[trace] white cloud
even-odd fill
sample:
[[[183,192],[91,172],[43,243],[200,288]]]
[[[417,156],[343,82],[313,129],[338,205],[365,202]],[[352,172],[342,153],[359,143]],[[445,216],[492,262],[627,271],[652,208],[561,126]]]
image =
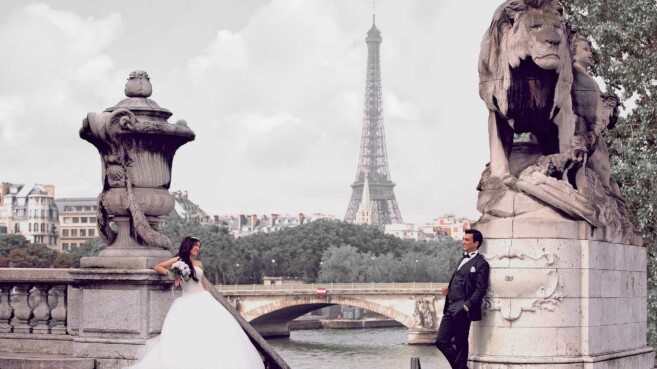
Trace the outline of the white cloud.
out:
[[[172,7],[153,7],[145,18],[134,8],[117,7],[112,13],[109,5],[79,6],[72,2],[66,10],[43,4],[18,7],[0,24],[0,140],[9,137],[20,143],[14,151],[1,146],[0,180],[51,182],[58,186],[58,196],[86,196],[98,194],[100,177],[97,150],[76,135],[86,111],[100,111],[120,101],[126,77],[132,69],[148,70],[154,89],[153,99],[174,113],[173,122],[183,117],[197,134],[196,140],[180,148],[174,161],[172,189],[188,189],[193,200],[212,213],[325,212],[341,217],[345,212],[357,166],[363,112],[367,50],[365,35],[371,24],[371,2],[315,0],[273,0],[243,7],[217,0],[211,6],[250,11],[236,22],[208,21],[209,5],[200,1],[187,4],[181,19],[206,19],[195,24],[171,21]],[[385,122],[391,173],[402,214],[407,221],[427,221],[447,210],[476,217],[474,188],[487,157],[486,110],[478,95],[476,66],[480,39],[498,2],[476,2],[416,0],[414,2],[377,2],[377,26],[382,32],[381,58]]]
[[[17,97],[11,97],[9,98],[0,98],[0,124],[2,143],[3,145],[14,146],[19,145],[21,136],[26,134],[26,132],[22,132],[20,125],[17,123],[25,112],[25,105],[24,101]]]
[[[217,69],[221,71],[231,71],[244,68],[248,62],[248,52],[242,35],[225,30],[221,30],[217,32],[217,36],[213,43],[208,46],[202,54],[190,60],[187,67],[192,74],[197,78],[201,77],[211,69]]]
[[[417,109],[414,104],[408,101],[401,101],[399,97],[395,93],[391,91],[384,91],[385,98],[384,101],[384,113],[388,116],[400,118],[404,120],[414,120],[418,118],[418,113]]]
[[[34,3],[18,8],[0,27],[0,53],[3,67],[0,71],[0,107],[1,136],[5,143],[10,139],[11,150],[5,145],[0,146],[2,180],[23,182],[56,183],[63,194],[67,188],[73,189],[87,186],[75,182],[84,177],[81,173],[92,173],[98,162],[94,149],[89,151],[77,133],[87,110],[106,104],[110,95],[107,86],[116,82],[116,71],[112,59],[108,54],[110,45],[121,32],[121,17],[115,12],[98,18],[80,16],[71,11],[55,9],[46,4]]]

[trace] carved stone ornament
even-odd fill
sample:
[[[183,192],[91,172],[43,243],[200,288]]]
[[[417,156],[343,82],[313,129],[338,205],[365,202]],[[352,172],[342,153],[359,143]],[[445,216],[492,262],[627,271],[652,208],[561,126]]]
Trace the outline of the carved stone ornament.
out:
[[[578,34],[577,29],[564,23],[561,18],[562,8],[555,0],[509,0],[498,7],[482,42],[479,63],[479,92],[489,111],[488,126],[490,149],[490,162],[485,169],[478,187],[480,191],[477,208],[486,216],[486,220],[519,216],[541,218],[545,207],[555,210],[565,219],[587,221],[592,227],[602,229],[604,241],[639,244],[638,234],[628,219],[626,207],[616,184],[610,177],[609,154],[604,143],[603,131],[614,126],[618,115],[619,100],[611,94],[603,94],[592,77],[587,72],[593,61],[590,47],[581,46],[587,40]]]
[[[414,326],[417,328],[421,328],[434,329],[435,321],[435,313],[433,305],[433,301],[429,299],[419,298],[415,300],[415,306],[413,316]]]
[[[488,260],[518,259],[532,268],[514,268],[497,269],[495,273],[491,273],[490,286],[487,296],[484,300],[484,312],[499,311],[502,317],[508,321],[514,321],[520,318],[524,311],[535,312],[541,310],[553,311],[566,295],[564,291],[564,282],[556,267],[559,257],[554,254],[537,252],[538,249],[520,251],[513,248],[502,254],[482,255]]]
[[[126,99],[100,113],[88,113],[80,130],[80,137],[94,145],[98,149],[102,163],[101,180],[103,187],[98,199],[98,224],[101,238],[110,246],[99,255],[116,257],[145,254],[139,249],[152,248],[174,251],[171,240],[154,229],[159,217],[167,215],[174,209],[174,200],[169,191],[173,158],[177,149],[195,138],[194,133],[182,119],[173,125],[166,120],[173,114],[148,98],[153,91],[147,72],[136,71],[131,73],[125,87]],[[111,223],[115,223],[117,227],[111,227]]]

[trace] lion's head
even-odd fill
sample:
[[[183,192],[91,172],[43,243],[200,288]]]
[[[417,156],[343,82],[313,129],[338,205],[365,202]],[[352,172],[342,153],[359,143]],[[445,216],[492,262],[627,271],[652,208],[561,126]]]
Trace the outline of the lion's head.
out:
[[[511,82],[511,69],[519,67],[521,61],[530,59],[539,67],[546,70],[555,70],[559,74],[555,98],[555,106],[558,106],[562,98],[569,98],[572,79],[572,64],[565,24],[561,20],[562,8],[555,0],[508,0],[495,10],[491,24],[482,41],[479,64],[480,88],[480,95],[489,109],[498,111],[506,116],[508,105],[506,94]]]

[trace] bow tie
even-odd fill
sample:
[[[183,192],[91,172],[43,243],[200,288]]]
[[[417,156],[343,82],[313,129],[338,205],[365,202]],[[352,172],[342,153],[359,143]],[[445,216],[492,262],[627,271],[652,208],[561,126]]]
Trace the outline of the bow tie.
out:
[[[469,253],[465,253],[463,256],[463,259],[468,259],[470,258],[470,254]]]

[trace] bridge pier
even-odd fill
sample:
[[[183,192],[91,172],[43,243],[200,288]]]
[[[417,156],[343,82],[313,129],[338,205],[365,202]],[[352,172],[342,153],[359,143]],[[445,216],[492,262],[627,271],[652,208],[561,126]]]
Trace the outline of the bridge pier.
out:
[[[274,323],[253,324],[253,326],[260,335],[266,338],[286,337],[290,336],[290,326],[289,322],[278,322]]]
[[[408,339],[408,345],[435,345],[437,334],[437,329],[417,328],[409,328]]]

